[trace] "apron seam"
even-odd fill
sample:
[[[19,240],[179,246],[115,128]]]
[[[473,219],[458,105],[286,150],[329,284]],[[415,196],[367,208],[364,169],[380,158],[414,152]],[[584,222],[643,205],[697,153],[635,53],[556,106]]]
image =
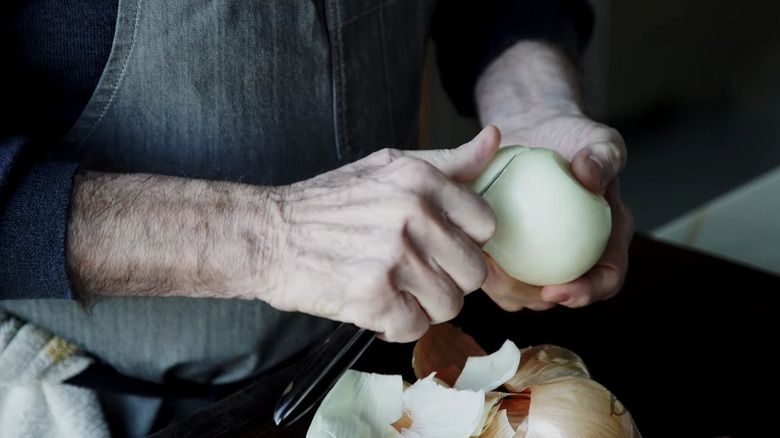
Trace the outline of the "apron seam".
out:
[[[112,90],[111,95],[105,105],[99,116],[95,121],[90,129],[79,144],[82,145],[86,142],[104,118],[115,99],[117,92],[124,77],[125,77],[133,49],[135,45],[136,38],[140,16],[141,0],[137,0],[136,4],[132,35],[130,39],[129,46],[120,71],[119,76],[114,84],[110,87]]]
[[[112,50],[121,50],[125,53],[120,53],[118,57],[122,62],[120,70],[118,74],[112,74],[108,72],[112,64],[116,64],[119,60],[110,55],[104,74],[117,77],[112,84],[100,84],[95,92],[95,96],[99,95],[108,90],[111,90],[111,94],[105,102],[101,103],[102,107],[99,114],[89,127],[88,131],[77,142],[78,147],[82,147],[89,139],[103,120],[114,102],[118,91],[126,74],[137,38],[138,26],[140,20],[141,0],[135,1],[135,6],[132,29],[129,41],[126,48],[122,48],[119,40],[122,36],[123,28],[126,21],[122,15],[122,0],[120,0],[118,7],[119,11],[116,24],[117,28],[115,32],[117,39]]]

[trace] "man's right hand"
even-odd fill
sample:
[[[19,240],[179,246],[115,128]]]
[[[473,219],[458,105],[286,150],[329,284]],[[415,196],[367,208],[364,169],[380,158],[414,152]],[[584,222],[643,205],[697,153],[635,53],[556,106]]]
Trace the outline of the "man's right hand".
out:
[[[305,181],[282,188],[275,197],[281,209],[274,226],[277,234],[272,266],[274,270],[268,296],[262,298],[278,309],[301,312],[352,323],[379,333],[385,340],[403,342],[416,340],[426,332],[430,324],[451,320],[461,309],[465,294],[478,289],[486,278],[487,268],[481,246],[492,237],[497,225],[494,213],[484,200],[461,183],[470,181],[482,171],[499,147],[499,133],[495,127],[487,127],[472,141],[456,149],[420,151],[382,150],[354,163]]]
[[[481,247],[493,234],[497,222],[488,204],[462,184],[477,176],[497,151],[500,133],[491,125],[469,143],[452,150],[406,151],[384,150],[336,170],[290,186],[267,187],[157,175],[79,172],[74,179],[67,230],[66,251],[69,274],[75,295],[83,304],[101,296],[173,296],[260,299],[281,310],[297,311],[355,324],[379,333],[389,341],[412,341],[422,336],[430,324],[451,319],[461,310],[464,294],[479,289],[488,272]]]

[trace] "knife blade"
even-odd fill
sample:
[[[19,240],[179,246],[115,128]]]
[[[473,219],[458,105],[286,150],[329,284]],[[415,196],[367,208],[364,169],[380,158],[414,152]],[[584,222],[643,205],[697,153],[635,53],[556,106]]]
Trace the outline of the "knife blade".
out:
[[[298,420],[303,416],[325,396],[340,378],[357,360],[378,335],[374,332],[369,331],[347,323],[342,323],[334,331],[318,348],[305,357],[296,375],[285,390],[277,403],[274,414],[274,421],[279,426],[287,426]]]
[[[504,171],[508,168],[511,163],[517,156],[517,153],[510,158],[507,162],[490,180],[482,189],[478,192],[479,196],[483,196],[486,192],[497,180]]]

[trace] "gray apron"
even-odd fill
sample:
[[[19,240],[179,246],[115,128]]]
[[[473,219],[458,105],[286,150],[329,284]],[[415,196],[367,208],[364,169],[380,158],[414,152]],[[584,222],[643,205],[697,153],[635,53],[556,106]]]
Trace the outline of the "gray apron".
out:
[[[142,172],[270,185],[286,184],[322,173],[385,147],[417,148],[417,115],[422,71],[433,2],[416,0],[244,0],[174,1],[120,0],[116,30],[111,55],[95,92],[81,116],[54,154],[54,158],[77,160],[83,168],[119,172]],[[20,317],[69,340],[126,375],[160,382],[170,377],[204,383],[226,383],[267,371],[321,340],[336,324],[331,321],[297,313],[280,312],[259,301],[175,298],[107,298],[97,303],[89,316],[74,302],[66,300],[5,301],[1,306]]]

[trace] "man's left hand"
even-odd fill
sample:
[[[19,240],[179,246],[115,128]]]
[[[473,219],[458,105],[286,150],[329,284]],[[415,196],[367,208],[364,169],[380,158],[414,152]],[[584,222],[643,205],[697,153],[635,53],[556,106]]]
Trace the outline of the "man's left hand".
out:
[[[628,208],[621,202],[617,175],[626,163],[626,150],[623,138],[616,130],[576,113],[551,115],[541,118],[519,117],[502,121],[500,127],[502,134],[502,146],[519,144],[531,147],[542,147],[556,150],[571,161],[574,175],[587,188],[595,193],[603,195],[610,205],[612,214],[612,231],[603,255],[592,269],[578,279],[565,284],[540,287],[528,285],[514,279],[487,255],[489,274],[482,288],[502,309],[513,311],[528,308],[534,310],[544,310],[559,304],[569,307],[583,307],[593,302],[608,299],[618,293],[624,282],[628,264],[628,249],[633,232],[633,217]]]

